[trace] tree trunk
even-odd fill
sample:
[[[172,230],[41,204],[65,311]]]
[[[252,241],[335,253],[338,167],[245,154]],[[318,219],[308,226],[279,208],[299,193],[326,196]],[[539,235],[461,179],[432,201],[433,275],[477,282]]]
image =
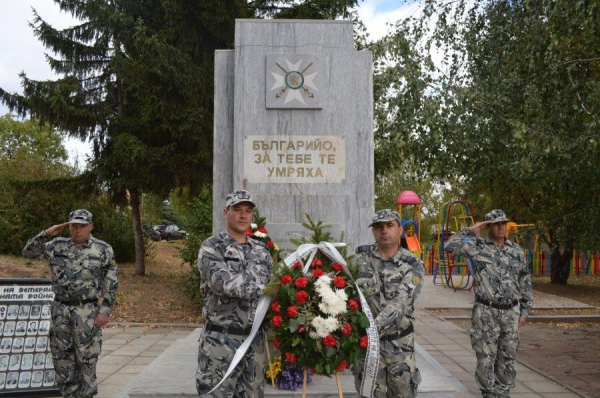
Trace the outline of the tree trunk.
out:
[[[139,195],[137,188],[132,188],[129,190],[130,194],[130,203],[132,211],[132,220],[134,237],[135,253],[135,275],[145,275],[145,264],[143,234],[141,221],[141,217]]]
[[[557,284],[566,285],[569,277],[570,269],[570,261],[573,255],[573,250],[565,248],[561,254],[559,245],[555,245],[552,250],[551,255],[551,284]]]

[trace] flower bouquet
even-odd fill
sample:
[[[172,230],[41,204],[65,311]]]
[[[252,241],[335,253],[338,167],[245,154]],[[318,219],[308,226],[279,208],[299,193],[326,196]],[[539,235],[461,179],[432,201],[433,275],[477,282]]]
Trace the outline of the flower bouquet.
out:
[[[366,330],[370,325],[369,320],[361,308],[361,301],[351,273],[345,265],[346,262],[333,245],[320,239],[330,237],[322,232],[325,227],[321,222],[315,223],[308,217],[310,224],[302,224],[314,232],[313,243],[302,245],[282,263],[276,265],[272,281],[264,291],[273,298],[266,317],[272,330],[273,344],[281,353],[284,363],[297,365],[305,369],[310,368],[314,373],[330,376],[358,363],[365,355],[369,341]]]

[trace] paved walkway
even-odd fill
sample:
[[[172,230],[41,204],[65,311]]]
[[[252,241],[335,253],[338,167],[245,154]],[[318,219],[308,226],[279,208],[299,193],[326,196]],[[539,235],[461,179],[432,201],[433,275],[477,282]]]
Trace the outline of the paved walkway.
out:
[[[154,368],[166,364],[165,359],[178,350],[187,357],[187,362],[192,361],[197,351],[196,339],[199,325],[177,325],[169,327],[162,325],[127,325],[108,328],[104,329],[104,341],[102,354],[98,365],[99,397],[168,396],[194,395],[189,390],[180,392],[173,391],[168,395],[156,394],[152,391],[139,393]],[[454,292],[450,289],[433,285],[431,276],[425,282],[423,291],[417,301],[416,318],[416,341],[420,347],[418,351],[419,366],[423,366],[426,362],[436,368],[434,373],[447,377],[445,383],[453,383],[452,395],[431,393],[424,394],[428,396],[440,396],[471,397],[480,395],[474,380],[475,356],[470,344],[468,333],[459,327],[434,315],[435,311],[428,310],[439,308],[471,308],[473,301],[473,293],[465,291]],[[523,364],[519,364],[516,388],[512,390],[512,397],[586,397],[562,385],[556,380]],[[580,308],[589,306],[576,301],[536,292],[534,299],[534,308]],[[332,395],[337,396],[335,384],[331,384]],[[344,383],[348,386],[351,376],[346,376]],[[287,395],[279,391],[272,395]],[[188,372],[193,375],[193,368]],[[145,376],[146,381],[140,382]]]

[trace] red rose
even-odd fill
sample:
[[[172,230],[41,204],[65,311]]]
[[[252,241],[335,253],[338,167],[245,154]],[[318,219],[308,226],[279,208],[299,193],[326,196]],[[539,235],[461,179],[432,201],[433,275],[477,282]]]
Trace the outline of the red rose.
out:
[[[297,360],[297,358],[292,354],[288,352],[285,353],[286,361],[287,361],[291,363],[295,363]]]
[[[300,291],[295,294],[296,301],[300,304],[305,304],[308,299],[308,293],[305,291]]]
[[[340,372],[344,370],[348,366],[346,360],[343,360],[338,366],[337,368],[336,366],[336,371]]]
[[[280,281],[281,285],[286,285],[292,283],[292,277],[289,275],[286,275],[282,276]]]
[[[268,232],[264,227],[260,227],[256,230],[258,231],[265,234],[268,234]]]
[[[269,248],[273,248],[275,245],[272,241],[268,241],[267,244],[267,245]]]
[[[322,261],[318,259],[314,259],[311,264],[312,267],[315,268],[321,267],[323,265]]]
[[[302,263],[298,261],[297,261],[293,264],[293,268],[298,269],[299,269],[303,268]]]
[[[300,325],[298,329],[299,334],[300,333],[304,333],[306,329],[305,330],[305,325]]]
[[[360,347],[364,349],[368,348],[369,340],[367,335],[365,335],[361,337],[360,342]]]
[[[274,313],[279,314],[280,312],[280,306],[277,300],[271,304],[271,309]]]
[[[337,263],[333,263],[332,266],[333,269],[337,272],[342,272],[343,270],[343,266],[341,264]]]
[[[333,284],[340,289],[345,287],[346,283],[345,279],[342,277],[338,276],[333,279]]]
[[[291,306],[287,308],[287,315],[291,318],[296,318],[298,315],[297,307],[295,306]]]
[[[323,339],[323,344],[327,347],[334,347],[337,345],[337,341],[335,337],[330,334]]]
[[[273,326],[276,328],[279,328],[281,325],[283,321],[282,317],[280,316],[274,316],[271,321]]]
[[[351,334],[353,329],[351,324],[345,324],[344,326],[343,324],[341,331],[342,329],[342,334],[345,336],[347,336]]]
[[[295,284],[296,288],[304,288],[307,286],[308,282],[307,278],[303,277],[300,277],[296,279]]]
[[[246,233],[248,236],[252,237],[253,233],[252,229],[250,228],[249,228]]]
[[[312,272],[314,278],[317,279],[324,275],[324,273],[320,268],[319,270],[318,268],[314,270],[313,273]]]
[[[273,344],[276,349],[279,349],[280,348],[280,344],[278,339],[276,338],[273,339]]]

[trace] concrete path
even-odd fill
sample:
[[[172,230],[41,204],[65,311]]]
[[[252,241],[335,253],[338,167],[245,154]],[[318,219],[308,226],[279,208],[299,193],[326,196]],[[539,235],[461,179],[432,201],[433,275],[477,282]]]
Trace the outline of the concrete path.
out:
[[[99,397],[145,397],[197,396],[193,380],[197,351],[197,338],[200,325],[179,325],[168,327],[164,325],[145,326],[134,325],[108,328],[104,329],[104,345],[98,367]],[[424,377],[418,393],[422,397],[472,397],[480,395],[474,380],[475,358],[467,332],[450,322],[436,316],[430,309],[450,308],[472,308],[473,294],[467,291],[456,291],[432,283],[432,276],[427,276],[421,296],[417,299],[416,320],[417,363]],[[520,364],[518,371],[516,388],[512,390],[512,397],[586,397],[563,385],[549,376]],[[534,308],[584,308],[589,306],[575,301],[536,292],[534,298]],[[309,385],[308,392],[313,391],[312,397],[338,397],[335,379],[317,378]],[[341,379],[345,398],[355,396],[351,375],[344,375]],[[299,392],[294,393],[274,390],[268,385],[266,390],[267,396],[300,396]]]

